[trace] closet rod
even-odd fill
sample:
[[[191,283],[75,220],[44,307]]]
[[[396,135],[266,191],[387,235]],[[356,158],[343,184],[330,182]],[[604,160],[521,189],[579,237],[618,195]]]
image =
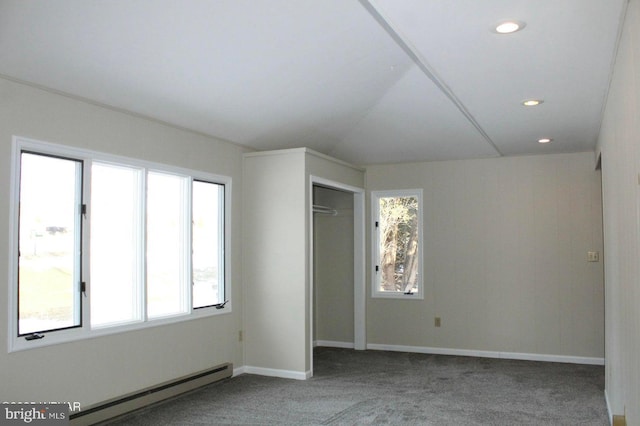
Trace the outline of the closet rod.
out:
[[[319,205],[315,205],[314,203],[313,208],[313,212],[315,213],[326,214],[330,214],[334,216],[338,215],[337,214],[337,210],[330,207]]]

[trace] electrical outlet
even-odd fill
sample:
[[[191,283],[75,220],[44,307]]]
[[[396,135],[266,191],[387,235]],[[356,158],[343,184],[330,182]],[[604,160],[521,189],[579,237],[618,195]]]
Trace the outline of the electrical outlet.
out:
[[[597,251],[589,251],[588,254],[588,262],[599,262],[599,252]]]
[[[435,317],[434,322],[435,327],[441,327],[441,318],[439,317]]]
[[[244,331],[240,330],[238,335],[239,341],[240,342],[244,341],[243,340],[243,332]]]

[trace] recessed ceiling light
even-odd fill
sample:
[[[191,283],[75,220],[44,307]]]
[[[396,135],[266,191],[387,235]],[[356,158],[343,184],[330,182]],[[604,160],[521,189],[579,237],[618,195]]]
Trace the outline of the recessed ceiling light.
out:
[[[551,138],[542,138],[538,140],[539,143],[544,144],[552,142],[554,140]]]
[[[522,105],[527,106],[537,106],[543,103],[545,101],[541,99],[527,99],[522,102]]]
[[[501,34],[508,34],[516,32],[523,29],[526,25],[524,22],[515,20],[505,21],[501,22],[494,26],[494,32]]]

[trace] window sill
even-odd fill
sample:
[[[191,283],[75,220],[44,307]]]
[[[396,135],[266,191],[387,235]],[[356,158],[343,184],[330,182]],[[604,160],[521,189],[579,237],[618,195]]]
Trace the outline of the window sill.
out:
[[[412,300],[424,300],[424,295],[420,293],[404,294],[406,293],[379,292],[375,292],[372,294],[372,298],[381,299],[389,299]]]
[[[212,308],[205,311],[199,310],[187,314],[150,320],[145,322],[139,321],[120,325],[90,329],[83,329],[79,328],[42,333],[45,336],[41,339],[27,341],[24,336],[15,338],[9,342],[8,353],[45,347],[64,343],[68,343],[134,331],[142,330],[161,326],[175,324],[232,313],[230,302],[222,309],[218,309]]]

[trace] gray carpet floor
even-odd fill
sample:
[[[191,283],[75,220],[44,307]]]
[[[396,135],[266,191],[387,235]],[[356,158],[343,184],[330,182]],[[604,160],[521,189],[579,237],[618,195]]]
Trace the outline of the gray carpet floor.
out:
[[[594,366],[376,351],[359,351],[331,348],[316,348],[314,355],[314,377],[306,381],[264,377],[246,374],[219,382],[115,420],[110,425],[374,425],[380,424],[399,425],[609,425],[604,396],[604,367]]]

